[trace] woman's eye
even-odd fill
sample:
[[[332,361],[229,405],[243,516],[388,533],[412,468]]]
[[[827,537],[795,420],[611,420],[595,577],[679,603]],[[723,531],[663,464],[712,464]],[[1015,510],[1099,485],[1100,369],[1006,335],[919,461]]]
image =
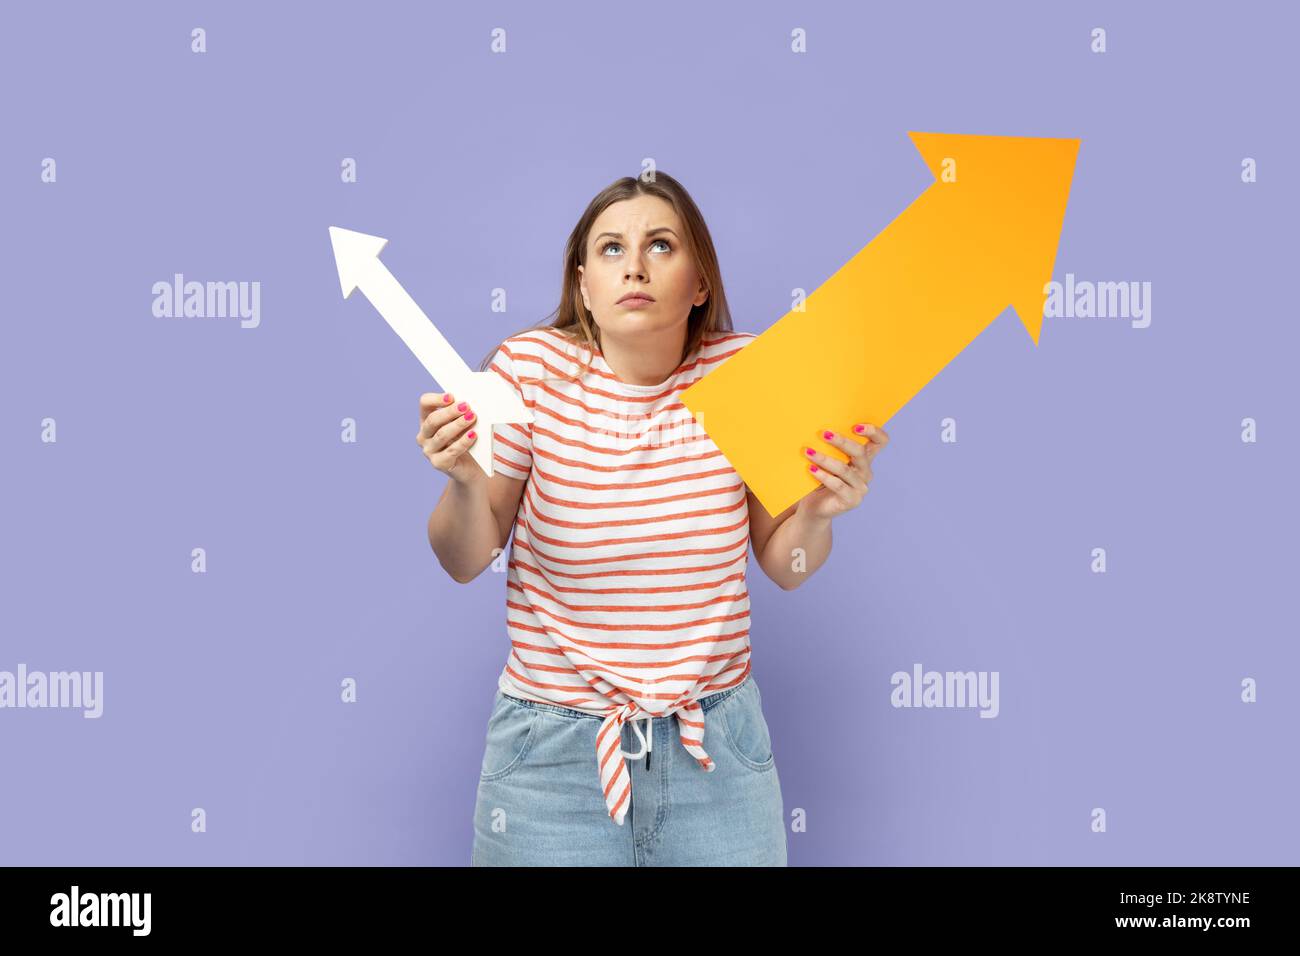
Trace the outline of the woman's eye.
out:
[[[621,247],[621,244],[614,241],[609,241],[601,249],[601,254],[604,255],[611,247]],[[671,251],[671,244],[666,240],[658,239],[654,241],[653,245],[663,244],[667,249],[667,251]]]

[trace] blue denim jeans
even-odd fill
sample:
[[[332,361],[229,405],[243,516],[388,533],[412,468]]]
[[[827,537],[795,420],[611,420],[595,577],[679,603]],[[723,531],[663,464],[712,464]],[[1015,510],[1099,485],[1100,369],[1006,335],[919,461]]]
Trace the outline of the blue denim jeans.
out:
[[[751,673],[738,685],[699,699],[706,720],[703,746],[717,766],[707,773],[681,744],[676,716],[652,719],[651,767],[647,770],[645,758],[626,759],[632,786],[631,806],[621,827],[608,814],[600,786],[595,743],[601,717],[561,706],[519,699],[498,691],[488,723],[486,745],[475,806],[471,866],[786,866],[787,862],[783,799],[758,687]],[[641,749],[630,722],[624,725],[622,748],[632,754]]]

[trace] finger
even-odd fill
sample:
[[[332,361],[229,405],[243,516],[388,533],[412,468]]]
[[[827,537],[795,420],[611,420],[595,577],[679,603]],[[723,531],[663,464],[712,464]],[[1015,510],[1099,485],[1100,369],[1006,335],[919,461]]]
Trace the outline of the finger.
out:
[[[815,463],[809,465],[810,473],[841,500],[850,505],[854,503],[854,488],[843,478],[838,476],[819,464]]]
[[[462,420],[470,422],[476,421],[476,414],[467,402],[461,402],[454,405],[449,405],[437,408],[426,417],[421,427],[421,441],[425,440],[435,434],[438,429],[445,426],[449,423]]]
[[[471,428],[467,428],[463,433],[451,439],[440,449],[445,452],[452,451],[459,454],[476,441],[477,437],[477,429]]]
[[[823,440],[845,452],[849,457],[849,463],[859,462],[858,467],[865,461],[866,450],[871,442],[864,444],[830,430],[825,430],[820,434]]]
[[[456,459],[477,441],[478,430],[474,428],[469,428],[462,434],[441,448],[432,448],[435,439],[431,439],[425,446],[425,454],[430,457],[435,454],[451,452]]]
[[[860,471],[849,463],[811,448],[805,447],[804,452],[805,456],[809,461],[818,466],[818,472],[827,471],[845,485],[865,489],[865,484]]]
[[[861,423],[854,426],[854,432],[862,435],[868,439],[867,449],[868,457],[872,457],[889,442],[889,436],[884,430],[868,423]]]
[[[423,443],[429,440],[443,424],[454,419],[459,413],[446,409],[435,409],[422,420],[420,429],[417,434],[417,442]]]
[[[436,454],[444,450],[461,435],[461,431],[449,426],[462,422],[462,418],[456,418],[445,425],[438,426],[435,421],[426,423],[422,429],[419,441],[426,455]],[[431,420],[436,418],[439,413],[433,413]]]
[[[421,425],[427,419],[430,413],[436,409],[445,407],[453,402],[454,396],[449,392],[444,393],[438,392],[427,392],[421,394],[419,399],[420,417]]]
[[[888,433],[884,429],[869,423],[864,423],[854,426],[854,431],[865,436],[875,443],[882,445],[887,444],[889,439]]]
[[[445,448],[457,440],[478,421],[477,416],[467,403],[461,403],[441,412],[435,412],[433,417],[449,412],[453,416],[431,432],[436,448],[441,449]]]
[[[434,429],[430,422],[430,418],[439,410],[446,407],[451,397],[449,393],[441,393],[431,392],[421,394],[419,401],[420,425],[417,435],[417,443],[423,444],[432,434]]]

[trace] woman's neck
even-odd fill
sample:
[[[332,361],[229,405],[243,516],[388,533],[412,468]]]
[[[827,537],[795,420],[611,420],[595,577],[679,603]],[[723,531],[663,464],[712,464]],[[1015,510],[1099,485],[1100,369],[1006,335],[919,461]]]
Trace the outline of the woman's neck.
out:
[[[645,341],[631,343],[620,341],[602,333],[600,344],[601,352],[606,362],[621,381],[631,385],[648,386],[660,384],[670,378],[681,364],[687,326],[684,322],[679,330],[646,337]]]

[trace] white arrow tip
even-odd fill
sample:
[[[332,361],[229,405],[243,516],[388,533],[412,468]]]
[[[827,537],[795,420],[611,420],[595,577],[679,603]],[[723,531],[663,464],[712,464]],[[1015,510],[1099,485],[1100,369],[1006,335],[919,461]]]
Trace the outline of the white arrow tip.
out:
[[[339,227],[331,226],[329,232],[343,295],[345,300],[359,284],[365,269],[380,253],[387,243],[387,239]]]

